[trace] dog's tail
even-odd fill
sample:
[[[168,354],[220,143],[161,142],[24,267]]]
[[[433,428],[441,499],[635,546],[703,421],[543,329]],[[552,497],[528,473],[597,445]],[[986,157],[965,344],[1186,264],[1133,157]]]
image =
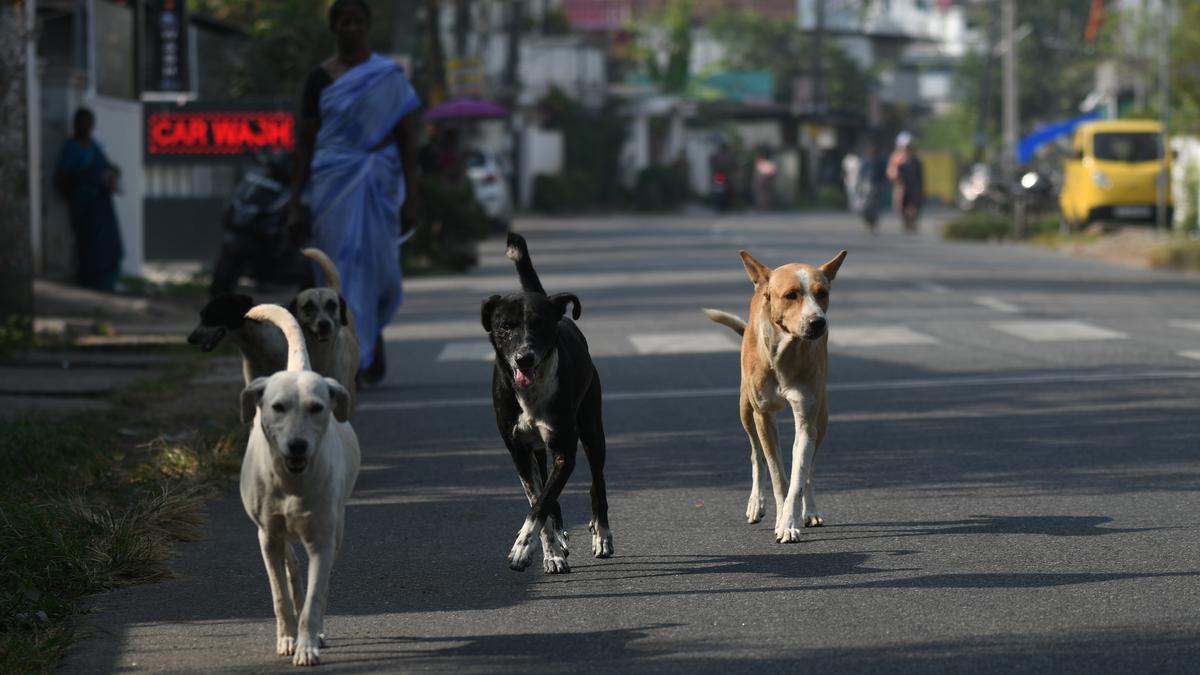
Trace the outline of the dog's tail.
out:
[[[715,322],[729,327],[740,335],[744,335],[746,323],[743,319],[729,313],[713,309],[706,309],[701,309],[709,319]]]
[[[271,323],[278,327],[284,335],[288,344],[287,371],[292,372],[311,370],[311,367],[304,337],[299,324],[293,315],[284,307],[272,304],[260,304],[251,308],[245,315],[249,319]]]
[[[506,256],[515,263],[523,291],[546,294],[537,274],[532,265],[526,241],[522,236],[514,232],[509,232],[507,239]]]
[[[333,261],[320,249],[311,247],[302,249],[302,254],[315,262],[321,268],[324,278],[326,286],[333,289],[337,293],[341,294],[341,286],[340,275]]]

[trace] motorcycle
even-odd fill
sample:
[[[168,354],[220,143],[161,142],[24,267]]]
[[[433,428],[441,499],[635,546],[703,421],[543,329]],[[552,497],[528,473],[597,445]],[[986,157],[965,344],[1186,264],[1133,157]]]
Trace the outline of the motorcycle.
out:
[[[1046,211],[1054,209],[1056,191],[1053,179],[1048,173],[1034,169],[1022,174],[1016,185],[1009,185],[998,176],[999,172],[983,163],[973,165],[959,181],[956,200],[959,208],[965,212],[986,211],[1004,213],[1012,209],[1014,198],[1024,199],[1026,208],[1032,211]]]
[[[732,192],[729,182],[730,178],[725,172],[713,170],[710,183],[710,199],[719,212],[723,212],[728,211],[732,205]]]
[[[292,240],[287,227],[287,217],[292,167],[292,153],[277,149],[251,152],[256,167],[245,173],[235,189],[234,194],[222,217],[223,237],[213,272],[209,296],[232,292],[243,274],[251,276],[258,285],[291,285],[310,286],[313,281],[312,267]]]

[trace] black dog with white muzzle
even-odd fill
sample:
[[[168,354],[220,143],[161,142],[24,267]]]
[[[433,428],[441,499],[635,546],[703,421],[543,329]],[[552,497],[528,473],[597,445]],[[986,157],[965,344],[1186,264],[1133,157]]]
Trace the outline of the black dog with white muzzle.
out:
[[[490,297],[482,303],[481,318],[495,351],[492,394],[499,431],[511,455],[531,507],[509,555],[509,567],[522,572],[532,557],[534,536],[540,532],[546,574],[569,572],[567,538],[558,498],[575,465],[578,443],[582,443],[592,474],[590,527],[594,557],[607,558],[613,554],[604,473],[606,449],[601,410],[601,384],[583,335],[572,319],[580,318],[580,300],[572,293],[547,295],[531,262],[526,242],[519,234],[509,233],[507,255],[515,263],[523,291]],[[553,461],[547,477],[546,463],[547,448]]]

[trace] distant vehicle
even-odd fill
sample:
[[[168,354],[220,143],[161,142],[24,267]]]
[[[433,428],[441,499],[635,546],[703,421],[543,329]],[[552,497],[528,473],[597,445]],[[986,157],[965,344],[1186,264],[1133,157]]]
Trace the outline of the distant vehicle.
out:
[[[964,211],[1000,211],[1008,208],[1010,202],[1009,191],[1003,181],[995,180],[1001,172],[984,163],[976,163],[971,166],[959,180],[956,201],[959,208]]]
[[[511,223],[513,207],[507,180],[501,164],[496,155],[487,150],[473,149],[465,153],[466,173],[471,183],[476,200],[496,231],[506,231]]]
[[[1066,224],[1074,228],[1098,220],[1155,220],[1159,182],[1168,180],[1160,165],[1164,150],[1162,127],[1158,122],[1146,120],[1107,120],[1084,123],[1077,128],[1073,144],[1073,153],[1064,163],[1064,181],[1059,197],[1060,212]],[[1168,190],[1168,210],[1171,204]]]

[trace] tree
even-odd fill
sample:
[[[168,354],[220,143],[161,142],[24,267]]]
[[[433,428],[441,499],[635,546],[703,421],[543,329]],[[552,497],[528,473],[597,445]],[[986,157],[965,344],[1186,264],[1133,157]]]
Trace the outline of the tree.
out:
[[[0,127],[0,194],[5,195],[6,205],[0,211],[0,241],[4,242],[0,256],[0,285],[4,290],[0,295],[0,332],[23,343],[31,334],[33,310],[33,294],[32,290],[33,260],[29,219],[29,182],[28,172],[26,47],[28,39],[26,25],[28,6],[22,2],[6,1],[0,4],[0,115],[5,121]]]
[[[635,25],[636,40],[634,54],[638,64],[650,80],[659,86],[663,92],[677,94],[683,93],[690,82],[690,61],[692,46],[692,18],[693,0],[672,0],[662,11]]]
[[[792,86],[798,78],[812,77],[814,40],[794,22],[777,21],[763,14],[747,11],[728,11],[719,14],[709,27],[710,33],[727,50],[722,65],[730,70],[769,70],[777,81],[776,100],[785,103],[792,101]],[[860,113],[866,109],[868,92],[874,81],[873,75],[861,69],[833,40],[824,40],[822,46],[824,100],[827,109]]]

